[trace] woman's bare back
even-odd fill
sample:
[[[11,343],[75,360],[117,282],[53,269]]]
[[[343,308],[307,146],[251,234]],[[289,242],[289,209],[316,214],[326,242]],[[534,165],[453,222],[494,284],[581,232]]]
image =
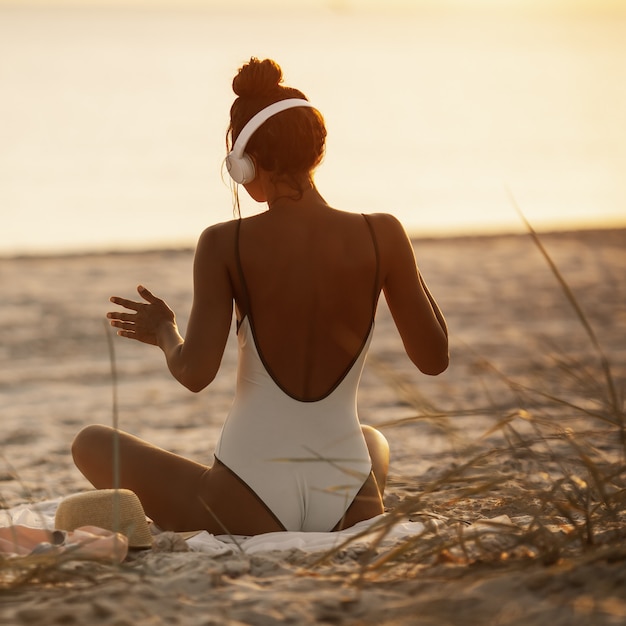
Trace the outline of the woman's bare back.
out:
[[[240,262],[233,277],[235,296],[240,316],[249,315],[257,346],[266,366],[276,381],[289,395],[304,400],[315,400],[328,394],[341,379],[361,352],[372,326],[377,298],[380,291],[377,248],[371,227],[364,216],[317,206],[312,208],[282,210],[275,208],[263,214],[242,220],[238,229],[238,255]]]

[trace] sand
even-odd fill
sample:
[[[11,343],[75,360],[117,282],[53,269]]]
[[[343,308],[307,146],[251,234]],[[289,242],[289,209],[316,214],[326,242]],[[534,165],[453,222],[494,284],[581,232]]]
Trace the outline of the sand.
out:
[[[385,505],[404,519],[439,520],[439,529],[381,566],[392,547],[349,547],[319,563],[319,555],[296,551],[214,557],[191,552],[147,551],[134,554],[121,566],[76,561],[43,570],[29,583],[0,585],[0,624],[437,624],[622,624],[626,619],[626,534],[620,492],[623,453],[598,352],[560,285],[528,235],[415,240],[417,261],[451,326],[451,366],[436,378],[422,376],[407,360],[383,300],[378,313],[375,337],[362,382],[358,408],[363,422],[382,427],[392,447],[392,467]],[[104,319],[110,294],[131,296],[140,281],[169,302],[184,329],[191,298],[192,250],[0,259],[0,389],[2,396],[0,507],[61,497],[90,487],[70,462],[69,445],[74,434],[87,423],[111,423],[115,388],[120,427],[181,454],[207,462],[232,399],[236,353],[231,339],[216,381],[201,394],[191,394],[170,378],[159,350],[109,336]],[[622,399],[626,377],[626,230],[544,234],[541,239],[577,299],[611,367],[616,389]],[[565,508],[546,520],[550,539],[528,541],[533,514],[589,479],[590,466],[616,475],[610,484],[611,516],[598,517],[604,506],[594,509],[593,545],[558,540],[575,534]],[[482,532],[480,542],[470,538],[482,520],[507,515],[512,531]],[[593,464],[582,465],[571,440],[593,447]],[[112,384],[109,338],[113,339],[117,386]],[[468,543],[459,543],[460,532],[468,534]],[[496,427],[505,419],[513,427]]]

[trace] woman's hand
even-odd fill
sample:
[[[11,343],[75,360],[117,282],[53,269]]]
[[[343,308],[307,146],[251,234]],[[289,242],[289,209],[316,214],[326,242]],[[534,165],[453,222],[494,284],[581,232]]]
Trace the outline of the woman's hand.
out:
[[[146,302],[138,302],[115,296],[110,298],[110,301],[134,312],[130,313],[117,311],[107,313],[107,317],[110,321],[111,326],[117,328],[117,335],[153,345],[158,345],[159,331],[165,327],[176,328],[175,314],[164,301],[156,297],[147,289],[140,284],[137,288],[138,293]]]

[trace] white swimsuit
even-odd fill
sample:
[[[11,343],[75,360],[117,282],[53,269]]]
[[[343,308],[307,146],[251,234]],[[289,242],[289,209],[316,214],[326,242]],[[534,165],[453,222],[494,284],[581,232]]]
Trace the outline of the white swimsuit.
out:
[[[294,398],[281,388],[268,372],[259,354],[248,310],[238,329],[239,358],[236,393],[233,405],[225,422],[215,452],[216,458],[236,475],[256,494],[285,529],[292,531],[330,531],[338,524],[371,472],[371,461],[357,415],[356,396],[361,374],[373,331],[373,324],[353,362],[344,375],[325,397],[314,401],[302,401]]]

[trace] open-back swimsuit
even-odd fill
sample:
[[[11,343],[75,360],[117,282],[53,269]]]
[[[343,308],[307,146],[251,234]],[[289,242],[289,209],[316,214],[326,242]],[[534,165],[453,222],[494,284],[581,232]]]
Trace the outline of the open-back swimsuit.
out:
[[[216,447],[215,456],[257,495],[284,529],[292,531],[330,531],[338,524],[371,472],[371,461],[357,415],[356,394],[374,326],[373,318],[380,289],[378,285],[378,253],[375,235],[365,215],[376,254],[376,274],[373,295],[372,323],[358,353],[340,378],[323,397],[310,401],[300,400],[290,395],[269,373],[257,344],[247,289],[239,252],[239,224],[237,230],[236,257],[246,306],[238,326],[238,372],[235,398]]]

